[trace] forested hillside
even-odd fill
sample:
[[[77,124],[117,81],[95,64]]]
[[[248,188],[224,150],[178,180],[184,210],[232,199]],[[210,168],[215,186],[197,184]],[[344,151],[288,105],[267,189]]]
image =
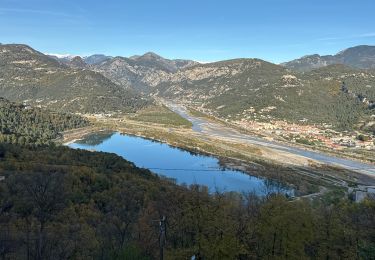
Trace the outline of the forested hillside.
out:
[[[164,214],[167,218],[167,232],[165,252],[166,259],[188,259],[193,255],[206,259],[270,259],[274,258],[289,259],[371,259],[375,257],[375,201],[353,203],[334,194],[327,194],[323,199],[313,203],[303,200],[291,202],[282,196],[270,194],[263,198],[250,194],[209,194],[206,189],[199,187],[185,188],[159,178],[147,171],[137,168],[132,164],[113,154],[109,154],[70,149],[65,147],[24,147],[2,144],[0,148],[0,172],[7,178],[0,182],[0,257],[7,259],[153,259],[159,258],[159,220]]]
[[[117,85],[101,74],[92,71],[79,68],[70,68],[54,59],[35,50],[28,46],[19,44],[9,44],[5,45],[0,45],[0,96],[4,97],[12,101],[25,102],[30,104],[66,112],[94,113],[133,112],[143,107],[149,103],[148,99],[140,96],[133,91]]]
[[[90,124],[86,119],[76,115],[64,113],[58,113],[31,107],[20,104],[14,103],[0,97],[0,142],[16,143],[21,144],[34,144],[38,145],[51,143],[51,140],[59,137],[61,132],[65,130],[87,126]]]
[[[244,120],[266,121],[275,120],[284,120],[297,123],[302,121],[311,124],[329,124],[341,130],[352,130],[360,121],[369,122],[375,101],[375,75],[369,72],[352,69],[341,65],[334,65],[303,73],[292,72],[281,66],[255,59],[239,59],[228,61],[198,65],[175,73],[170,79],[162,82],[155,87],[155,94],[172,99],[178,99],[210,112],[214,115],[231,121]],[[342,87],[344,83],[349,91],[343,91]]]

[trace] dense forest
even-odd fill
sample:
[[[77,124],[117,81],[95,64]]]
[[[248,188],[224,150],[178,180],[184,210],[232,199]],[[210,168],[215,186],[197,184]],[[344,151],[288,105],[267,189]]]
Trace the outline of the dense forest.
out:
[[[51,140],[59,137],[62,131],[69,129],[88,126],[89,122],[81,117],[73,114],[52,112],[20,104],[14,103],[0,97],[0,142],[23,144],[34,144],[38,145],[51,143]]]
[[[375,259],[375,202],[370,199],[358,204],[331,193],[317,201],[301,200],[290,201],[278,194],[270,194],[264,197],[258,197],[253,194],[209,194],[207,189],[198,186],[184,187],[158,177],[147,170],[137,168],[117,155],[70,149],[66,147],[44,146],[21,146],[3,143],[0,147],[0,171],[5,178],[0,183],[0,255],[3,259],[155,259],[159,257],[160,232],[159,219],[166,215],[166,233],[164,259],[189,259],[193,255],[200,259]]]

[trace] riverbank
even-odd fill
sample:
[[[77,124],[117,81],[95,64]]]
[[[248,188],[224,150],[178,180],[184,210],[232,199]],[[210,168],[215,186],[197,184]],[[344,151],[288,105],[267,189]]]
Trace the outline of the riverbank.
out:
[[[221,125],[235,130],[242,134],[248,135],[266,140],[271,140],[283,145],[285,145],[299,149],[303,149],[307,151],[324,153],[328,155],[350,160],[354,160],[360,163],[364,163],[373,165],[375,169],[375,150],[356,149],[352,149],[334,150],[334,149],[322,146],[316,146],[306,145],[301,143],[291,142],[284,139],[279,136],[275,135],[265,135],[260,131],[250,130],[240,126],[240,125],[233,123],[227,122],[219,118],[213,117],[215,116],[205,114],[191,107],[185,106],[189,114],[197,118],[200,118],[206,121],[214,124],[216,123]],[[172,104],[165,101],[163,101],[167,104],[171,105]]]
[[[288,145],[246,134],[241,133],[235,129],[216,122],[212,122],[212,120],[206,120],[203,118],[198,118],[189,113],[187,109],[182,105],[168,102],[170,103],[166,103],[170,108],[172,110],[189,120],[193,123],[193,130],[198,133],[208,136],[214,136],[221,140],[228,140],[232,142],[237,142],[257,145],[257,147],[264,147],[268,149],[272,149],[277,154],[292,156],[298,155],[320,163],[320,164],[338,167],[370,176],[374,178],[375,176],[375,169],[374,165],[331,155],[316,151],[307,150],[293,145]]]
[[[92,125],[92,126],[85,127],[83,128],[79,128],[63,132],[62,134],[62,138],[55,141],[64,145],[66,145],[65,146],[75,142],[82,139],[85,136],[92,133],[103,131],[107,130],[106,129],[102,127],[96,125]]]
[[[235,143],[213,137],[208,137],[195,132],[190,129],[167,127],[161,124],[133,121],[125,117],[123,118],[109,118],[96,120],[91,127],[70,131],[64,134],[63,143],[69,143],[82,138],[86,135],[92,133],[99,131],[109,130],[142,137],[166,143],[172,146],[193,152],[202,154],[211,155],[219,158],[221,163],[226,167],[243,171],[255,176],[273,179],[284,183],[293,187],[297,190],[297,196],[310,194],[318,192],[322,186],[332,189],[345,189],[349,186],[355,186],[358,184],[375,184],[375,180],[367,177],[367,176],[332,167],[322,166],[312,161],[288,155],[280,156],[275,156],[275,152],[271,149],[247,144]]]

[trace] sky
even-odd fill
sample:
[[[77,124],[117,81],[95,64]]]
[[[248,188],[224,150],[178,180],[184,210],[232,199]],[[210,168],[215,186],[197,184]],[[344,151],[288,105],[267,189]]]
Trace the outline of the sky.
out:
[[[317,53],[322,55],[334,54],[343,49],[362,44],[375,45],[375,0],[246,0],[138,0],[134,1],[92,0],[0,0],[0,43],[24,43],[44,53],[87,55],[98,53],[114,56],[130,56],[151,51],[168,58],[184,58],[205,62],[237,58],[259,58],[276,63],[287,61],[304,55]]]

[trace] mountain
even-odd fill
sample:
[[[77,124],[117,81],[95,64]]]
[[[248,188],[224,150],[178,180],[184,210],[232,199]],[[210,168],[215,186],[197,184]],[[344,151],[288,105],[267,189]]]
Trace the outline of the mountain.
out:
[[[135,61],[136,61],[137,65],[140,66],[148,67],[160,70],[162,70],[170,72],[175,72],[180,69],[198,64],[197,62],[190,60],[184,60],[180,59],[174,60],[166,59],[152,52],[148,52],[141,56],[136,55],[129,58]]]
[[[150,89],[169,74],[176,72],[181,69],[193,66],[199,63],[191,60],[177,59],[174,60],[166,59],[152,52],[148,52],[142,55],[135,55],[128,58],[119,56],[115,57],[108,56],[101,54],[97,54],[83,57],[71,55],[48,55],[58,61],[62,64],[72,68],[84,68],[98,72],[99,72],[109,79],[125,88],[129,88],[143,92],[150,92]]]
[[[372,105],[375,100],[375,74],[350,68],[343,65],[333,65],[306,73],[293,72],[282,66],[257,59],[239,59],[213,63],[196,65],[179,71],[166,78],[154,88],[154,94],[165,98],[176,99],[203,109],[214,115],[231,121],[252,120],[260,121],[283,120],[294,122],[304,121],[309,123],[330,124],[338,128],[347,129],[352,127],[362,119],[368,119],[371,113]],[[345,85],[351,92],[347,93],[341,89],[344,80]]]
[[[104,61],[112,58],[111,56],[107,56],[102,54],[96,54],[88,56],[82,56],[67,54],[45,54],[48,56],[64,64],[70,65],[73,60],[76,59],[80,58],[86,65],[94,65],[100,63]]]
[[[129,58],[121,57],[117,57],[110,59],[108,59],[100,63],[92,65],[91,68],[95,71],[99,72],[116,83],[125,87],[132,88],[144,92],[150,92],[150,90],[162,80],[181,69],[190,67],[199,63],[189,60],[180,60],[182,59],[172,60],[166,59],[152,52],[149,52],[141,56],[136,55]]]
[[[68,66],[74,68],[80,68],[82,69],[87,67],[87,64],[80,56],[76,56],[67,63]]]
[[[321,56],[317,54],[305,56],[301,58],[284,63],[280,64],[290,69],[298,71],[309,71],[313,69],[318,68],[329,65],[336,64],[341,64],[349,66],[354,68],[365,69],[375,69],[375,46],[360,45],[355,47],[349,48],[340,52],[335,55],[331,55]]]
[[[49,57],[54,59],[64,64],[70,62],[74,57],[75,59],[76,55],[66,54],[44,54],[47,55]]]
[[[86,64],[93,65],[98,64],[104,61],[112,58],[111,56],[107,56],[102,54],[93,54],[95,55],[87,56],[83,57],[83,61],[84,60]]]
[[[345,64],[331,64],[320,60],[320,56],[309,57],[318,68],[303,73],[258,59],[238,59],[202,64],[187,60],[169,60],[150,52],[140,56],[105,58],[102,62],[89,64],[82,58],[77,56],[64,63],[34,50],[25,45],[0,45],[0,95],[14,101],[20,101],[54,109],[86,113],[96,113],[113,111],[133,111],[147,104],[146,100],[132,90],[137,90],[149,95],[172,99],[191,104],[221,118],[232,121],[251,120],[259,121],[286,120],[292,122],[307,122],[313,124],[330,124],[337,128],[352,129],[360,124],[373,121],[371,117],[375,107],[375,69],[361,70]],[[371,64],[370,52],[371,48],[361,46],[348,49],[334,56],[350,64]]]
[[[147,101],[132,91],[119,86],[99,73],[88,70],[71,68],[55,59],[41,53],[26,45],[14,44],[0,45],[0,96],[4,97],[12,101],[18,101],[58,110],[85,113],[95,113],[125,111],[133,111],[145,105]],[[75,58],[72,60],[78,64],[82,63],[81,58]]]

